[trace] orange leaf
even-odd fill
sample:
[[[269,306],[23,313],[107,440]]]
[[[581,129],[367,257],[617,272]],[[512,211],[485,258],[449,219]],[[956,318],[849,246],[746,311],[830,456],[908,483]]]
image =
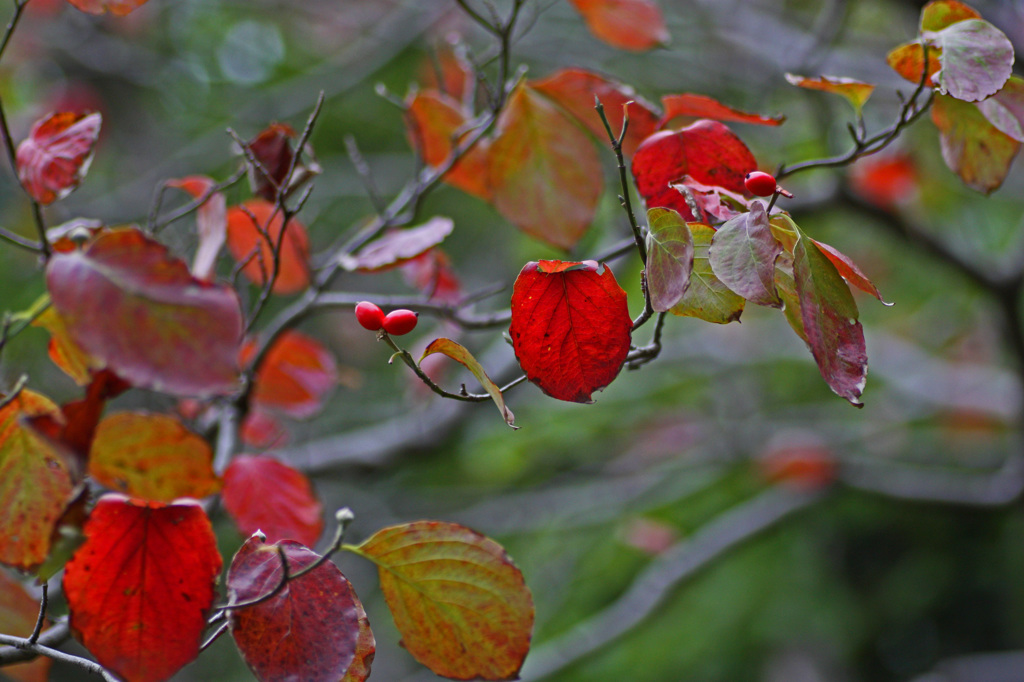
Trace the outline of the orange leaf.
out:
[[[253,394],[253,402],[262,408],[273,409],[298,419],[308,418],[319,412],[328,393],[338,382],[338,372],[335,358],[319,341],[297,331],[289,330],[275,340],[256,373]],[[244,346],[240,361],[245,364],[249,361],[255,348],[251,342]]]
[[[798,87],[840,95],[849,101],[858,113],[873,92],[875,86],[871,84],[844,77],[822,76],[811,78],[787,73],[785,76],[788,82]]]
[[[428,166],[437,167],[447,160],[453,148],[452,140],[469,118],[458,102],[446,95],[433,91],[423,91],[415,95],[407,104],[407,120],[408,134],[412,144]],[[473,196],[486,200],[490,199],[491,191],[488,182],[487,140],[482,139],[444,175],[445,182]]]
[[[653,0],[570,0],[571,4],[580,12],[592,33],[601,40],[619,49],[635,51],[642,51],[667,44],[670,38],[661,10]]]
[[[51,360],[80,386],[88,384],[94,371],[102,368],[104,364],[85,353],[71,338],[64,320],[56,311],[54,307],[50,306],[38,317],[32,322],[33,326],[41,327],[47,330],[51,336],[48,346],[48,353]]]
[[[771,117],[745,112],[723,104],[708,96],[691,93],[668,95],[662,97],[662,102],[664,109],[664,114],[658,123],[659,128],[664,127],[674,118],[683,116],[770,126],[779,126],[785,121],[785,116],[779,115]]]
[[[239,262],[246,262],[241,271],[251,281],[262,287],[273,271],[273,249],[280,243],[279,268],[272,290],[275,294],[292,294],[304,290],[310,283],[309,262],[309,242],[305,226],[294,218],[289,222],[282,241],[282,216],[272,203],[262,199],[253,199],[239,206],[231,207],[227,214],[227,243],[232,256]],[[268,243],[268,236],[274,246]]]
[[[315,545],[324,527],[322,506],[316,497],[310,482],[304,474],[281,462],[266,456],[239,455],[233,459],[224,474],[223,504],[241,532],[247,536],[261,530],[271,542],[283,539],[293,539],[309,546]]]
[[[71,5],[84,12],[92,14],[101,14],[108,12],[116,16],[124,16],[130,13],[147,2],[147,0],[67,0]]]

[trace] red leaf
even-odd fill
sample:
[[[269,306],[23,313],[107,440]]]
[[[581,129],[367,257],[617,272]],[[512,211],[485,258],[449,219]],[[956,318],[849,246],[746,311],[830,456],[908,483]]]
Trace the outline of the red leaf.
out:
[[[665,112],[657,125],[658,129],[664,127],[673,119],[680,116],[772,126],[781,125],[785,120],[785,116],[779,115],[768,117],[739,110],[723,104],[709,96],[691,93],[662,96],[662,104]]]
[[[649,137],[640,145],[632,161],[632,170],[639,194],[644,198],[647,208],[662,207],[674,209],[689,221],[694,219],[683,195],[669,185],[687,176],[704,185],[723,187],[730,191],[746,195],[744,180],[747,173],[756,169],[756,161],[746,145],[726,126],[715,121],[701,120],[677,132],[661,131]]]
[[[88,170],[99,133],[102,118],[99,113],[57,112],[34,123],[28,138],[19,145],[16,154],[19,180],[31,196],[41,204],[49,204],[66,196],[76,188]]]
[[[570,249],[583,235],[593,220],[604,182],[599,161],[591,139],[559,107],[527,86],[520,86],[513,93],[497,125],[498,134],[490,149],[490,179],[494,205],[502,215],[526,233],[562,249]]]
[[[365,648],[357,652],[365,614],[348,581],[334,564],[326,562],[306,574],[291,580],[274,596],[258,604],[229,611],[230,631],[244,659],[260,681],[301,680],[305,682],[337,682],[344,677],[359,653],[366,657]],[[257,536],[246,541],[236,554],[228,571],[227,583],[232,603],[250,601],[269,593],[279,584],[283,576],[282,555],[288,563],[289,574],[293,574],[314,563],[320,556],[292,540],[270,545]]]
[[[886,305],[893,305],[885,302],[877,288],[850,258],[830,245],[818,241],[812,240],[836,268],[841,276],[850,284],[873,296]]]
[[[125,16],[146,3],[149,0],[68,0],[69,3],[81,11],[93,14],[102,14],[107,11],[116,16]]]
[[[256,373],[252,397],[254,404],[263,408],[276,410],[297,419],[309,418],[319,412],[327,395],[338,384],[338,372],[335,358],[319,341],[299,332],[289,330],[275,340]],[[241,364],[247,364],[256,347],[250,342],[244,346],[241,356]]]
[[[304,290],[309,284],[309,242],[305,226],[294,218],[288,223],[282,242],[282,216],[273,203],[260,199],[255,199],[229,209],[227,215],[227,241],[229,250],[237,262],[246,262],[241,271],[251,281],[262,287],[273,272],[273,249],[267,238],[273,242],[274,247],[281,243],[278,274],[272,289],[275,294],[291,294]]]
[[[118,494],[108,494],[99,499],[85,526],[86,541],[66,567],[63,584],[69,606],[71,630],[101,664],[131,682],[157,682],[168,678],[198,655],[200,639],[206,626],[206,613],[213,601],[216,581],[222,565],[210,521],[198,503],[184,502],[169,505],[136,501]]]
[[[592,133],[602,145],[608,145],[608,135],[600,118],[595,109],[595,97],[601,101],[613,132],[618,136],[623,122],[623,107],[628,103],[629,124],[623,143],[623,152],[628,157],[632,156],[640,142],[659,128],[656,107],[640,98],[631,87],[608,79],[596,73],[578,68],[567,68],[559,71],[543,79],[529,82],[530,87],[555,101]]]
[[[289,437],[288,431],[277,418],[267,412],[254,407],[247,415],[240,428],[240,437],[243,443],[259,449],[268,449],[285,445],[288,441]]]
[[[0,562],[25,570],[31,569],[43,562],[49,552],[52,530],[72,496],[75,478],[68,463],[54,445],[24,423],[27,418],[45,415],[60,419],[60,413],[56,405],[44,397],[26,389],[0,410],[0,501]]]
[[[576,402],[591,402],[591,392],[604,388],[617,376],[629,351],[632,323],[626,303],[626,294],[617,283],[610,269],[591,261],[580,263],[544,261],[527,263],[517,278],[512,295],[512,318],[509,330],[516,355],[528,378],[549,395],[558,399]]]
[[[132,384],[176,395],[204,395],[232,393],[238,388],[237,352],[242,329],[242,316],[237,296],[232,289],[209,284],[193,278],[184,263],[170,255],[165,247],[134,228],[105,232],[81,250],[54,254],[47,266],[47,284],[55,307],[63,318],[72,338],[86,352],[103,363]]]
[[[187,192],[195,199],[208,197],[198,208],[196,218],[197,230],[199,242],[191,269],[193,275],[202,280],[209,281],[213,279],[217,257],[226,240],[227,219],[226,197],[220,192],[210,192],[216,185],[211,178],[204,176],[188,176],[184,178],[166,181],[167,186],[179,188]]]
[[[659,6],[652,0],[569,0],[584,18],[590,31],[601,40],[619,49],[635,51],[642,51],[667,44],[671,39]]]
[[[459,103],[450,97],[437,92],[425,91],[416,94],[407,104],[407,127],[412,144],[428,166],[436,167],[447,161],[452,149],[452,139],[467,121],[469,117]],[[445,182],[471,195],[488,201],[491,194],[488,176],[488,142],[482,139],[444,175]]]
[[[246,158],[249,183],[253,193],[273,203],[281,191],[287,196],[320,172],[321,169],[307,143],[302,153],[307,157],[307,163],[294,161],[295,153],[290,142],[296,138],[296,132],[289,125],[282,123],[273,123],[245,145],[258,165],[252,163]],[[289,170],[293,170],[291,177],[287,177]]]
[[[461,285],[451,266],[450,259],[444,251],[438,248],[434,248],[419,256],[403,263],[401,267],[405,280],[410,284],[426,294],[429,300],[447,303],[459,303],[462,298],[462,290]]]
[[[431,248],[438,245],[453,231],[454,223],[450,218],[435,216],[422,225],[413,228],[393,230],[366,246],[357,255],[345,257],[343,264],[347,269],[369,272],[389,269],[409,260],[421,255]]]
[[[321,504],[316,498],[310,482],[304,474],[275,459],[265,456],[240,455],[233,459],[225,472],[222,499],[224,506],[244,535],[250,535],[258,530],[263,532],[271,542],[283,539],[293,539],[309,546],[314,545],[321,535],[324,524]]]
[[[421,64],[419,71],[419,80],[423,91],[436,91],[465,106],[471,106],[476,87],[475,70],[466,53],[465,46],[458,42],[459,39],[457,35],[453,41],[449,40],[441,41],[432,55]]]

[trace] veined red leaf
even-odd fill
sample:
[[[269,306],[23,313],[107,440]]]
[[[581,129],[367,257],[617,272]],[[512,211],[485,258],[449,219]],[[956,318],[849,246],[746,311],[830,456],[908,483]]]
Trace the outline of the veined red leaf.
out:
[[[550,396],[571,402],[591,402],[592,393],[605,387],[617,376],[629,351],[632,323],[627,306],[626,295],[607,266],[593,262],[577,263],[557,261],[529,262],[521,271],[514,285],[511,304],[512,318],[509,330],[516,356],[528,378]]]
[[[811,239],[802,237],[797,241],[793,251],[795,284],[799,299],[802,319],[808,345],[823,377],[832,390],[855,406],[863,406],[860,398],[866,382],[867,366],[866,348],[862,327],[858,320],[858,310],[848,286],[832,263]]]
[[[230,610],[229,615],[230,631],[244,659],[260,681],[301,680],[305,682],[337,682],[343,679],[355,660],[361,632],[360,616],[365,616],[349,582],[332,562],[325,562],[308,573],[291,580],[274,596],[256,605]],[[231,602],[251,601],[269,593],[279,584],[283,576],[282,556],[288,563],[289,574],[294,574],[316,562],[320,555],[294,541],[286,540],[270,545],[257,535],[248,539],[235,555],[228,572],[227,583]]]
[[[29,418],[46,415],[61,420],[59,408],[46,397],[24,388],[10,403],[0,409],[0,562],[24,570],[29,570],[43,562],[49,552],[53,528],[71,499],[74,487],[74,477],[68,463],[54,445],[25,423]]]
[[[434,167],[439,166],[447,160],[453,149],[452,141],[467,122],[469,118],[459,102],[438,92],[426,91],[418,93],[407,102],[407,128],[412,144],[428,166]],[[481,139],[444,175],[445,182],[473,196],[486,200],[490,200],[491,192],[488,175],[489,162],[488,158],[489,140]]]
[[[226,240],[227,220],[226,198],[222,192],[210,192],[215,186],[214,180],[206,176],[189,176],[167,181],[167,186],[179,188],[187,192],[196,200],[208,195],[207,199],[197,208],[196,219],[198,243],[191,270],[194,276],[202,280],[209,281],[213,279],[217,257]]]
[[[451,265],[451,261],[445,252],[438,248],[434,248],[417,257],[404,262],[401,266],[402,273],[407,283],[425,293],[431,301],[437,301],[449,303],[459,303],[462,298],[462,287]]]
[[[222,485],[212,469],[212,450],[205,440],[187,429],[175,418],[168,415],[133,412],[121,412],[108,416],[99,423],[93,441],[89,462],[89,471],[93,478],[104,486],[133,497],[162,502],[169,502],[180,497],[203,498],[218,491]]]
[[[667,44],[671,39],[660,8],[654,0],[569,0],[583,17],[590,31],[599,39],[616,48],[633,51],[643,51]]]
[[[334,355],[317,340],[298,331],[290,330],[280,335],[273,343],[255,375],[252,399],[257,406],[277,411],[297,419],[305,419],[313,416],[319,412],[328,394],[338,384],[338,370]],[[240,360],[243,365],[248,364],[256,345],[249,341],[243,348]]]
[[[245,262],[241,272],[251,281],[261,287],[273,273],[273,250],[280,243],[278,274],[272,289],[275,294],[292,294],[304,290],[310,283],[309,262],[309,242],[305,226],[294,218],[288,223],[282,238],[283,218],[274,204],[262,199],[254,199],[228,209],[227,218],[227,245],[234,259],[240,263]]]
[[[831,246],[816,240],[812,240],[821,250],[824,255],[831,261],[841,275],[848,283],[873,296],[887,306],[892,305],[884,300],[877,288],[848,256]]]
[[[744,308],[744,299],[730,289],[716,277],[711,267],[708,254],[715,232],[710,226],[699,223],[688,223],[694,245],[693,266],[690,277],[690,283],[681,300],[668,311],[677,316],[688,316],[719,324],[724,324],[739,320]]]
[[[468,528],[455,524],[426,521],[419,521],[382,529],[357,547],[349,549],[374,562],[378,568],[382,590],[402,637],[403,644],[416,659],[437,674],[454,679],[515,680],[529,648],[534,617],[532,598],[520,572],[500,545]]]
[[[647,215],[649,228],[647,240],[648,257],[646,271],[646,280],[653,310],[659,312],[666,312],[679,302],[689,285],[693,266],[694,252],[693,238],[685,221],[676,211],[664,208],[653,208],[648,210]]]
[[[108,494],[99,499],[85,526],[86,541],[66,567],[63,584],[69,605],[71,630],[103,667],[132,682],[157,682],[165,680],[197,656],[208,610],[213,601],[216,583],[222,564],[209,518],[197,503],[185,501],[169,505],[136,501],[118,494]]]
[[[827,76],[823,75],[813,78],[786,73],[785,77],[788,82],[798,87],[840,95],[846,99],[855,109],[859,113],[873,92],[875,85],[845,77]]]
[[[768,217],[761,202],[754,201],[749,212],[731,219],[721,226],[713,236],[709,254],[709,263],[713,272],[727,287],[747,300],[764,306],[781,307],[782,303],[775,289],[774,276],[775,262],[783,246],[774,238],[769,227]]]
[[[1016,76],[1011,76],[1002,89],[998,92],[982,101],[976,103],[983,116],[998,130],[1019,142],[1024,142],[1024,80]]]
[[[593,220],[603,183],[599,160],[591,140],[558,106],[528,86],[520,85],[513,93],[497,125],[498,134],[490,149],[490,184],[493,190],[493,203],[502,215],[526,233],[562,249],[570,249],[583,235]]]
[[[969,19],[956,22],[933,34],[930,39],[941,52],[939,56],[941,68],[937,76],[937,84],[940,92],[964,101],[975,101],[983,99],[999,91],[1011,75],[1014,58],[1014,48],[1008,38],[992,24],[980,19]]]
[[[499,388],[488,376],[479,361],[464,347],[456,342],[446,338],[439,338],[430,343],[421,357],[420,362],[425,358],[436,353],[443,354],[465,366],[476,378],[484,389],[491,397],[508,425],[514,429],[520,428],[515,426],[513,413],[505,404],[504,400]]]
[[[742,111],[724,104],[709,96],[692,93],[682,93],[662,96],[662,105],[664,109],[664,113],[658,124],[658,128],[664,127],[673,119],[681,116],[704,119],[745,123],[758,125],[775,126],[781,125],[785,120],[784,115],[766,116]]]
[[[39,611],[39,603],[28,594],[22,585],[9,578],[4,572],[0,571],[0,632],[14,637],[28,637],[33,631]],[[15,682],[47,682],[51,660],[43,655],[33,661],[3,667],[3,674]]]
[[[393,230],[369,244],[353,256],[344,256],[342,263],[346,269],[370,272],[389,269],[418,256],[441,243],[453,231],[454,223],[449,217],[435,216],[423,224],[412,228]]]
[[[947,165],[969,187],[985,194],[991,193],[1002,184],[1020,147],[1020,143],[999,130],[988,121],[975,104],[961,101],[947,95],[936,95],[931,112],[932,119],[939,131],[942,156]]]
[[[632,162],[632,170],[639,194],[643,197],[648,208],[661,207],[674,209],[689,221],[694,218],[684,196],[670,185],[688,175],[700,184],[722,187],[730,191],[746,195],[744,180],[747,173],[756,169],[756,160],[743,142],[723,124],[716,121],[701,120],[679,131],[661,131],[646,139],[637,150]]]
[[[324,528],[322,505],[316,497],[310,482],[304,474],[269,456],[241,455],[233,459],[224,473],[224,486],[222,492],[222,503],[243,535],[250,535],[258,530],[263,532],[270,542],[291,538],[309,546],[315,545]]]
[[[595,109],[595,97],[601,101],[613,133],[618,135],[621,130],[624,118],[624,106],[628,104],[629,125],[623,143],[623,152],[626,157],[631,157],[639,143],[658,129],[658,117],[655,106],[645,101],[629,86],[613,81],[593,72],[578,68],[567,68],[556,72],[543,79],[529,82],[531,88],[555,101],[568,112],[603,145],[608,145],[608,135],[600,118]]]
[[[237,296],[232,289],[198,281],[189,273],[186,264],[170,255],[165,247],[134,228],[104,232],[81,250],[54,254],[47,264],[46,277],[54,307],[64,320],[72,339],[83,349],[133,385],[158,390],[175,395],[204,395],[232,393],[238,388],[237,354],[242,328],[242,316]]]
[[[100,113],[56,112],[34,123],[27,139],[18,146],[16,157],[19,180],[31,196],[41,204],[49,204],[66,196],[77,187],[89,168],[102,121]]]
[[[97,15],[109,12],[116,16],[125,16],[146,3],[149,0],[67,0],[71,5],[84,12]]]
[[[48,355],[55,364],[79,385],[84,385],[88,384],[94,371],[102,369],[103,363],[85,353],[71,338],[64,320],[51,305],[32,322],[33,326],[41,327],[47,330],[51,336],[48,346]]]

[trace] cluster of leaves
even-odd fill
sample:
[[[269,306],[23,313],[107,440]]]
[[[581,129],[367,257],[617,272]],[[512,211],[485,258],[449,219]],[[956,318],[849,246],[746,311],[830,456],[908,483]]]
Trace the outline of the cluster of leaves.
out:
[[[62,567],[72,631],[103,667],[127,680],[163,680],[199,655],[206,629],[228,630],[256,677],[361,680],[369,675],[375,640],[353,587],[328,558],[342,548],[376,563],[386,601],[411,655],[440,675],[461,679],[514,679],[528,651],[534,611],[523,577],[499,545],[463,526],[426,520],[383,529],[357,546],[342,543],[347,511],[327,552],[312,551],[323,531],[323,512],[305,475],[273,457],[239,454],[238,440],[256,448],[277,445],[286,429],[279,420],[317,415],[338,378],[337,362],[325,345],[293,328],[316,307],[352,303],[328,289],[338,271],[378,272],[399,268],[423,294],[423,309],[459,319],[464,297],[442,243],[456,227],[451,219],[434,215],[409,228],[421,196],[440,180],[488,202],[524,233],[568,252],[590,230],[604,186],[596,141],[612,141],[622,181],[622,199],[633,233],[622,253],[637,253],[644,266],[644,312],[634,321],[610,266],[597,260],[545,260],[525,264],[513,286],[508,332],[525,377],[556,399],[587,403],[622,371],[655,359],[667,313],[723,324],[738,320],[748,302],[781,310],[797,335],[806,342],[828,386],[859,406],[867,371],[865,342],[851,285],[881,300],[879,291],[846,255],[806,235],[788,213],[750,196],[743,180],[758,162],[726,122],[776,126],[784,119],[746,113],[694,92],[665,96],[659,108],[608,77],[571,67],[535,81],[512,77],[506,52],[493,88],[456,48],[441,55],[443,79],[404,98],[408,135],[425,168],[408,189],[351,239],[313,259],[305,226],[297,218],[320,170],[308,141],[320,104],[301,133],[277,122],[247,142],[235,137],[244,163],[224,182],[196,175],[165,182],[192,197],[184,209],[162,218],[158,203],[146,229],[77,221],[46,231],[40,209],[70,194],[86,175],[100,131],[100,114],[57,112],[38,121],[10,158],[35,211],[40,240],[8,239],[43,256],[47,293],[32,309],[6,319],[0,344],[32,323],[50,331],[50,358],[83,388],[83,398],[60,406],[20,383],[0,403],[0,562],[49,581]],[[804,169],[849,163],[884,147],[933,102],[946,161],[968,185],[987,192],[999,185],[1024,135],[1019,79],[1009,77],[1014,52],[1002,34],[959,1],[939,0],[924,8],[919,39],[892,52],[889,63],[918,86],[889,130],[868,137],[859,114],[873,86],[835,77],[790,77],[796,85],[843,95],[855,106],[854,149],[840,158],[782,167],[779,178]],[[500,389],[466,348],[451,339],[435,339],[418,362],[383,331],[378,336],[436,392],[451,399],[493,400],[510,427],[515,421]],[[650,49],[669,38],[657,7],[648,0],[571,1],[596,35],[623,49]],[[216,494],[246,539],[227,568],[225,604],[214,605],[222,561],[202,499]],[[436,353],[467,366],[485,389],[481,395],[446,392],[419,365]],[[153,390],[181,400],[178,415],[125,411],[104,415],[106,402],[131,389]],[[198,247],[189,266],[158,240],[159,229],[195,211]],[[458,2],[507,49],[523,0],[516,0],[507,20],[491,22]],[[73,2],[85,12],[127,14],[145,1]],[[230,207],[223,191],[247,174],[253,198]],[[295,297],[280,315],[263,324],[262,313],[270,297]],[[645,225],[633,215],[627,172],[646,207]],[[656,319],[652,343],[634,345],[636,330]],[[224,247],[234,261],[227,277],[216,272]]]

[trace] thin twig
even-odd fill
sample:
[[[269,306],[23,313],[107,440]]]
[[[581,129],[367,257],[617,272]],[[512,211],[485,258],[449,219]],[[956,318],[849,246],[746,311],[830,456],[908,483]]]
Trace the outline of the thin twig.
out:
[[[60,651],[38,643],[31,643],[26,639],[0,634],[0,643],[7,644],[37,655],[42,655],[83,669],[93,674],[98,675],[108,682],[118,682],[116,678],[97,662]]]
[[[28,639],[29,644],[35,645],[38,641],[40,635],[45,621],[48,605],[48,582],[44,581],[41,586],[41,595],[39,612],[36,623]]]

